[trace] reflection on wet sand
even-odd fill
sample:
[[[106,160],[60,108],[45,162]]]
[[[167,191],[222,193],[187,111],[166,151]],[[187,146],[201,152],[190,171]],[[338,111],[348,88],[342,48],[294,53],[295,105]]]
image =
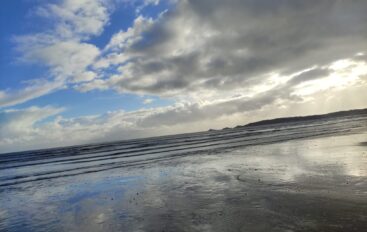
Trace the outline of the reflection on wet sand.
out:
[[[245,147],[180,157],[153,163],[83,175],[47,180],[38,183],[27,183],[1,189],[0,228],[4,230],[19,231],[364,231],[367,224],[367,149],[365,132],[340,136],[334,136],[288,141],[280,143]]]

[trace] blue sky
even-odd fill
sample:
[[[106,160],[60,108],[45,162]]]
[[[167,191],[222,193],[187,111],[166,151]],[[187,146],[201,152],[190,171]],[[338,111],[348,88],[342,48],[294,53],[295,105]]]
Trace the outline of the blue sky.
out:
[[[366,39],[367,3],[362,0],[350,1],[318,1],[288,0],[284,1],[220,0],[66,0],[46,1],[42,0],[0,1],[0,153],[11,151],[143,137],[196,131],[240,125],[263,119],[285,116],[316,114],[349,109],[367,107],[366,84],[367,69],[366,60]]]
[[[41,64],[27,64],[18,60],[18,53],[15,48],[14,37],[37,32],[42,32],[51,28],[52,24],[47,20],[38,16],[34,13],[43,1],[16,0],[18,1],[2,1],[1,14],[1,34],[2,34],[0,47],[2,52],[0,67],[2,78],[0,84],[0,89],[21,89],[27,81],[38,78],[49,78],[48,68]],[[26,108],[34,105],[43,106],[52,105],[66,107],[67,111],[61,113],[61,115],[69,117],[75,117],[84,115],[99,114],[109,111],[122,109],[126,111],[130,111],[148,107],[153,107],[164,106],[174,103],[172,99],[147,95],[119,94],[111,90],[101,91],[94,91],[83,93],[73,89],[64,89],[42,96],[38,97],[12,107],[13,108]],[[114,8],[110,15],[109,23],[105,26],[102,34],[94,36],[86,41],[102,49],[107,45],[112,35],[122,30],[125,30],[131,27],[137,15],[136,8],[142,6],[143,1],[136,1],[136,3],[124,4],[113,4]],[[173,6],[163,1],[158,4],[149,4],[140,11],[138,14],[148,18],[155,18],[162,12]],[[154,100],[147,106],[144,102],[145,98]]]

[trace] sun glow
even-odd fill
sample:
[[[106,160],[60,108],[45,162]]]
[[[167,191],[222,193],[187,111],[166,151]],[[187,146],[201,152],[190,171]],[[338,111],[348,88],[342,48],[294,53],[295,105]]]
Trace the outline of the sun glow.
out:
[[[331,71],[329,75],[323,78],[306,82],[297,86],[296,88],[295,94],[301,96],[305,96],[329,89],[335,88],[338,89],[342,89],[355,84],[364,76],[367,75],[367,63],[359,61],[355,61],[348,59],[343,59],[345,60],[340,60],[333,62],[330,66],[326,67]]]

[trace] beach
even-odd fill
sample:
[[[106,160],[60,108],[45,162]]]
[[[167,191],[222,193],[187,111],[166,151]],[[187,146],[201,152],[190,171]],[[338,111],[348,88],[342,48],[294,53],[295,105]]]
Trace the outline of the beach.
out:
[[[24,153],[1,155],[0,184],[0,231],[7,231],[364,231],[367,224],[367,128],[366,118],[360,117],[302,123],[252,128],[240,128],[112,143]]]

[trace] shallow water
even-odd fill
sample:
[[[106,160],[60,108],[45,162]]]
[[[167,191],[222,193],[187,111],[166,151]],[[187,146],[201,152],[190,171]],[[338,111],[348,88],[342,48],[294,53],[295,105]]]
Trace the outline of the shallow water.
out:
[[[0,155],[0,231],[233,231],[364,231],[367,224],[367,118],[347,118],[338,120],[306,122],[308,124],[279,125],[268,127],[240,128],[227,130],[100,144]]]

